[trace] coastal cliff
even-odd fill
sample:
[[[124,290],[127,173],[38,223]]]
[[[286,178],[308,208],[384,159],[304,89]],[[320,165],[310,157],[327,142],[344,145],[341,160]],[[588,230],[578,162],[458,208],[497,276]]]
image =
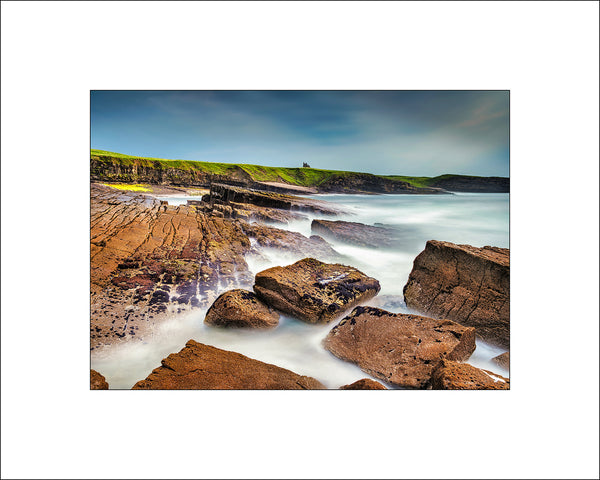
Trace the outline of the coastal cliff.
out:
[[[233,164],[135,157],[106,151],[92,150],[90,158],[90,179],[96,182],[149,184],[154,185],[167,185],[185,187],[208,187],[214,183],[219,183],[266,191],[297,194],[331,193],[412,194],[441,194],[450,191],[473,192],[509,192],[509,179],[498,177],[477,177],[454,175],[445,175],[438,177],[413,177],[383,176],[366,173],[305,168],[270,167],[245,164]]]

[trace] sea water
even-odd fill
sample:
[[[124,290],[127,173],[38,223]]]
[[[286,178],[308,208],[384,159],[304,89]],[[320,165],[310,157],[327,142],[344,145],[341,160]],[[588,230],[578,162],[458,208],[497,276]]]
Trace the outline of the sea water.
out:
[[[414,259],[424,248],[427,240],[440,240],[480,247],[487,245],[509,248],[509,194],[476,194],[458,193],[450,195],[317,195],[309,198],[329,201],[344,207],[345,213],[334,219],[392,227],[398,230],[401,238],[397,248],[389,250],[351,246],[338,241],[330,241],[334,249],[348,258],[350,265],[379,280],[381,287],[379,295],[365,304],[382,307],[395,313],[408,311],[402,301],[402,290],[408,278]],[[321,342],[336,322],[325,325],[311,325],[295,319],[282,316],[278,327],[270,330],[254,331],[208,327],[203,322],[206,310],[195,310],[166,321],[142,342],[136,340],[101,348],[92,352],[91,367],[105,376],[111,388],[127,389],[146,377],[168,354],[178,352],[191,339],[226,350],[238,352],[252,358],[316,378],[328,388],[335,388],[369,376],[354,365],[336,358],[322,347]],[[302,257],[272,249],[262,248],[260,256],[247,257],[248,266],[253,274],[272,266],[290,264]],[[467,363],[507,376],[509,373],[489,360],[505,350],[477,341],[477,348]],[[309,215],[306,220],[292,222],[287,228],[310,237],[312,218],[333,219],[320,215]],[[238,286],[251,289],[251,284]]]

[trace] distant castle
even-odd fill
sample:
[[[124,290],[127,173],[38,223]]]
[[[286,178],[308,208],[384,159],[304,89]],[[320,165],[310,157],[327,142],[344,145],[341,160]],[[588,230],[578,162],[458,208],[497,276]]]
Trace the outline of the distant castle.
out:
[[[303,168],[311,168],[309,164],[307,162],[303,162]]]

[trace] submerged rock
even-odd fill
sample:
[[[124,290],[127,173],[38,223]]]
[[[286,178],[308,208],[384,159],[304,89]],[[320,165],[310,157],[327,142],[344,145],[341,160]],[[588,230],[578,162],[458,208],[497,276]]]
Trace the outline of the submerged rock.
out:
[[[224,293],[217,298],[207,312],[204,322],[209,325],[226,327],[269,328],[277,326],[279,321],[279,314],[261,301],[257,297],[253,292],[241,289],[236,289]]]
[[[509,370],[510,362],[510,356],[509,352],[505,352],[505,353],[499,355],[493,358],[492,357],[492,361],[501,367],[507,370]]]
[[[302,376],[280,367],[255,360],[238,353],[223,350],[190,340],[180,352],[171,354],[161,362],[161,366],[153,370],[147,378],[136,383],[133,389],[287,389],[326,389],[323,385],[312,377]]]
[[[366,378],[357,381],[351,384],[342,386],[339,388],[342,390],[387,390],[387,388],[382,384],[371,379]]]
[[[485,370],[474,367],[468,364],[445,360],[444,359],[432,373],[432,378],[431,385],[433,389],[439,389],[480,390],[487,390],[510,389],[510,384],[509,379]]]
[[[510,329],[509,308],[510,293],[509,289],[510,279],[509,249],[486,246],[482,248],[432,240],[427,242],[425,249],[415,259],[412,271],[404,288],[404,297],[407,306],[416,311],[437,318],[447,318],[463,325],[475,327],[477,336],[490,343],[508,349]]]
[[[109,389],[109,386],[104,376],[92,369],[90,371],[90,389],[93,390]]]
[[[338,260],[343,257],[336,251],[321,237],[314,235],[307,237],[298,232],[290,231],[254,223],[251,224],[245,223],[240,225],[246,235],[250,238],[255,240],[257,245],[261,247],[271,248],[275,248],[284,253],[288,253],[292,255],[298,255],[316,257],[323,260]]]
[[[432,371],[443,359],[466,360],[475,349],[475,328],[465,327],[448,320],[437,320],[415,315],[395,314],[376,308],[359,306],[331,330],[323,342],[325,348],[339,358],[355,363],[365,372],[388,383],[408,388],[426,388],[429,383]]]
[[[339,264],[330,264],[321,262],[312,258],[307,258],[285,267],[273,267],[256,274],[254,290],[258,296],[270,305],[285,313],[309,323],[326,323],[338,317],[355,305],[374,297],[380,290],[379,282],[375,279],[367,276],[355,268]]]
[[[321,235],[325,238],[338,240],[349,244],[366,247],[377,247],[389,248],[397,244],[399,240],[397,231],[393,229],[367,225],[355,222],[322,220],[316,219],[311,222],[311,229],[312,233]]]

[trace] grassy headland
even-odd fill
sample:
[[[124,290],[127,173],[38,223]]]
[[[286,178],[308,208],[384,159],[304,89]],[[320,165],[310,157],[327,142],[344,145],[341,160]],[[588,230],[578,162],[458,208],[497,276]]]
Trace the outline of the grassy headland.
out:
[[[482,177],[446,174],[434,177],[390,175],[377,175],[366,173],[305,167],[300,168],[263,166],[250,164],[234,164],[198,161],[139,157],[113,152],[91,149],[92,173],[95,178],[111,182],[145,184],[155,182],[149,179],[149,171],[154,172],[154,177],[166,175],[173,184],[182,183],[193,184],[190,179],[197,180],[201,177],[216,176],[247,182],[274,182],[297,186],[327,189],[330,184],[352,185],[370,183],[387,185],[383,191],[393,193],[400,189],[429,189],[430,187],[461,191],[508,191],[508,178]]]

